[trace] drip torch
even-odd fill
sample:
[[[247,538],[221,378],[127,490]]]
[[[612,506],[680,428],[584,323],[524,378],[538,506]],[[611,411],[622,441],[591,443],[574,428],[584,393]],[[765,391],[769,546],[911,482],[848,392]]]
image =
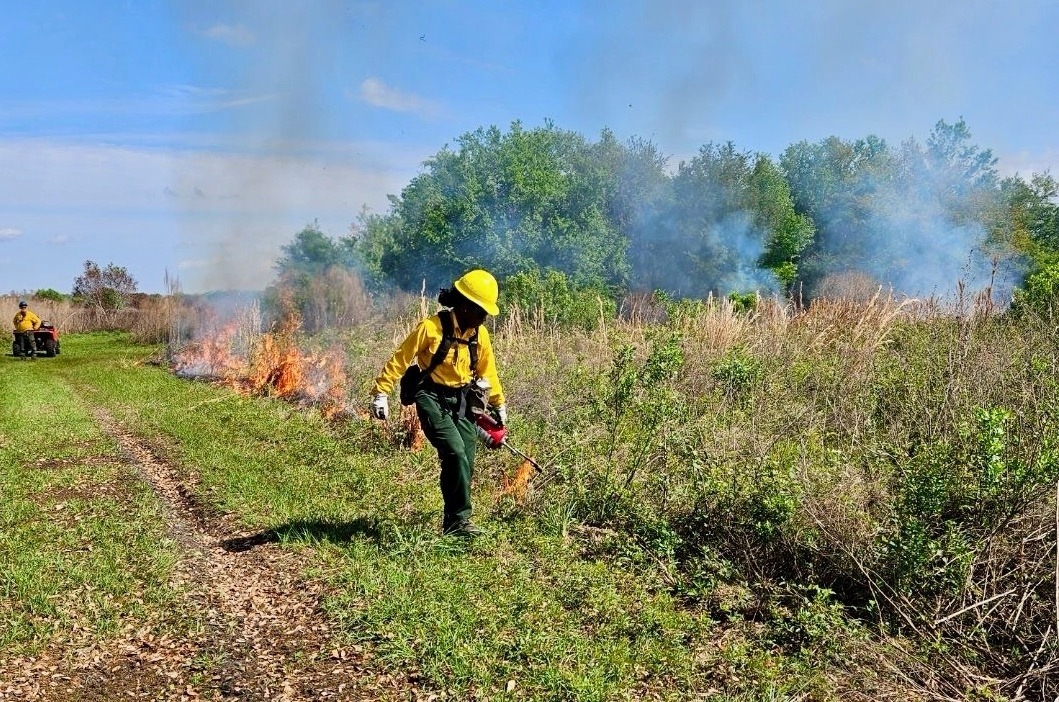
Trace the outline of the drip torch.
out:
[[[484,409],[491,387],[490,382],[485,378],[478,378],[474,384],[478,397],[478,401],[471,411],[475,423],[478,436],[489,449],[496,449],[503,446],[524,459],[529,463],[539,472],[543,472],[538,463],[533,459],[512,445],[507,440],[507,429],[501,422]]]
[[[507,429],[495,419],[487,411],[476,411],[474,419],[479,437],[488,448],[495,449],[505,447],[528,462],[538,471],[543,471],[536,461],[512,445],[507,440]]]

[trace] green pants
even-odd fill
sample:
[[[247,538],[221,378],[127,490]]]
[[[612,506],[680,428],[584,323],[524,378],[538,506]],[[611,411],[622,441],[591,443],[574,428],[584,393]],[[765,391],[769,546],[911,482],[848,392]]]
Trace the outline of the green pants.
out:
[[[430,388],[419,390],[416,399],[417,412],[424,434],[437,451],[440,459],[440,487],[444,503],[444,513],[443,528],[470,518],[472,511],[470,492],[477,437],[475,424],[460,411],[467,406],[458,393]]]
[[[15,338],[16,356],[30,356],[35,355],[35,339],[33,331],[27,331],[23,332],[15,332]]]

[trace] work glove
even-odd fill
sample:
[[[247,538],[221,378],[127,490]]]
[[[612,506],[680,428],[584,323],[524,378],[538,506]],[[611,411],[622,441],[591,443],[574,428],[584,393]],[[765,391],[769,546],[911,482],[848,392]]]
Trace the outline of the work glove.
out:
[[[507,420],[507,413],[506,404],[502,403],[502,404],[492,407],[492,413],[496,419],[497,419],[501,426],[506,426]]]
[[[371,413],[374,418],[382,420],[387,420],[389,416],[389,404],[387,394],[383,393],[377,393],[373,398],[371,409]]]

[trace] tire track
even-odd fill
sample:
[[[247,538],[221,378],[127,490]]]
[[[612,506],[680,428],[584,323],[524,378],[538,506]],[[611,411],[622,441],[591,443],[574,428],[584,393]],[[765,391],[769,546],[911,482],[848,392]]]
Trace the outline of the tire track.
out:
[[[325,593],[322,585],[299,577],[309,563],[306,557],[280,547],[274,535],[241,532],[233,528],[233,520],[203,507],[190,484],[100,407],[92,411],[102,430],[119,444],[129,468],[152,487],[165,513],[169,535],[179,546],[180,556],[173,573],[173,585],[185,593],[184,606],[194,624],[194,636],[171,633],[189,630],[186,624],[174,627],[171,616],[131,626],[106,642],[88,641],[73,651],[47,649],[38,656],[17,659],[1,677],[0,699],[99,702],[120,699],[187,700],[274,700],[282,702],[307,702],[311,700],[405,700],[421,698],[412,680],[377,673],[371,669],[370,656],[355,646],[344,650],[333,645],[333,633],[320,604]]]

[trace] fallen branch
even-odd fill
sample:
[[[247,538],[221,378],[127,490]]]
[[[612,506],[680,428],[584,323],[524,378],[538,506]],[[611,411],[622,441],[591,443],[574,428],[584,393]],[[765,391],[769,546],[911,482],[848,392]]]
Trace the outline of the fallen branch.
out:
[[[1052,630],[1050,626],[1042,638],[1041,643],[1033,658],[1032,662],[1029,668],[1020,676],[1019,680],[1020,684],[1016,691],[1013,699],[1016,701],[1023,700],[1023,693],[1026,683],[1037,666],[1039,662],[1041,653],[1044,649]]]

